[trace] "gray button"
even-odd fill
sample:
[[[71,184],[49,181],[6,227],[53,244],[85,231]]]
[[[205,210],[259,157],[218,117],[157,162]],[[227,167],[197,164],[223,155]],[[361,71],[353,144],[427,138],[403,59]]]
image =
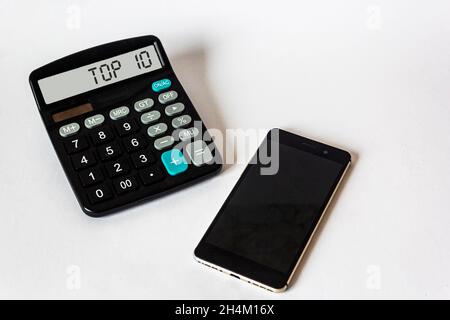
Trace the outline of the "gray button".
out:
[[[148,112],[141,115],[141,122],[144,124],[148,124],[157,121],[160,117],[161,116],[160,112],[155,110],[155,111]]]
[[[129,113],[129,109],[127,106],[123,106],[111,110],[109,114],[111,119],[114,120],[116,120],[124,117],[128,115]]]
[[[209,162],[212,161],[213,157],[211,152],[204,141],[202,140],[198,140],[191,143],[190,143],[186,146],[186,150],[193,163],[197,167]]]
[[[146,110],[150,108],[154,105],[154,101],[152,99],[148,98],[137,101],[137,102],[134,103],[134,108],[137,112],[141,112]]]
[[[80,129],[80,128],[79,124],[74,122],[63,126],[59,128],[59,134],[63,137],[67,137],[76,134]]]
[[[172,145],[174,142],[174,138],[171,136],[165,136],[163,137],[158,139],[154,141],[154,146],[157,150],[161,150]]]
[[[179,132],[179,139],[182,141],[190,140],[190,139],[194,138],[199,134],[199,130],[195,127],[191,127],[193,128],[184,129]]]
[[[167,131],[168,126],[164,123],[158,123],[158,124],[151,126],[147,129],[147,134],[151,137],[155,137],[160,135]]]
[[[98,114],[85,119],[84,124],[86,128],[90,129],[102,124],[103,123],[105,119],[103,115],[99,114]]]
[[[185,126],[189,124],[192,120],[190,116],[188,115],[183,115],[178,117],[177,117],[172,120],[172,126],[175,128],[177,128]]]
[[[158,101],[162,104],[166,104],[170,102],[175,100],[178,96],[177,92],[173,90],[169,91],[162,93],[158,96]]]
[[[172,116],[176,114],[181,113],[185,108],[184,104],[179,102],[168,106],[165,108],[165,112],[167,116]]]

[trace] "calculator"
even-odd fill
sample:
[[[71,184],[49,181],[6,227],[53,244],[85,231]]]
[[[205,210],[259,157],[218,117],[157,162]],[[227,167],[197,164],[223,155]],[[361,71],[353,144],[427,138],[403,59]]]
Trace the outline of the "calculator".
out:
[[[159,39],[154,36],[142,36],[101,45],[59,59],[33,71],[30,75],[30,84],[42,119],[57,155],[69,182],[83,211],[89,216],[98,217],[123,209],[142,201],[156,198],[197,182],[220,172],[222,166],[220,155],[204,124],[175,74]]]

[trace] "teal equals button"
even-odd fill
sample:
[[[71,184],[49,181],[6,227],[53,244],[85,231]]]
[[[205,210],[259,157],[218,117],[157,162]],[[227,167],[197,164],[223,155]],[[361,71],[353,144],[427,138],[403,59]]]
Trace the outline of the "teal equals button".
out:
[[[163,79],[156,81],[152,83],[152,90],[155,92],[159,92],[169,88],[171,85],[171,81],[168,79]]]
[[[188,166],[187,162],[182,152],[178,149],[173,149],[163,153],[161,156],[162,161],[165,168],[169,174],[169,175],[174,176],[183,172],[187,170]]]

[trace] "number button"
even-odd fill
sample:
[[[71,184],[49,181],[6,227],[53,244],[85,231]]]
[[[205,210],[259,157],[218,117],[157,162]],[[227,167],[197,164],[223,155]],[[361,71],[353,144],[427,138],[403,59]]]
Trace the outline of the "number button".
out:
[[[84,188],[85,187],[90,186],[103,181],[104,177],[102,173],[99,168],[93,168],[91,169],[85,170],[81,172],[80,171],[79,177],[81,182]]]
[[[152,153],[147,150],[145,150],[140,152],[132,154],[131,157],[134,167],[138,169],[146,166],[152,163],[156,160]]]
[[[113,185],[117,193],[118,194],[122,194],[128,192],[137,188],[138,186],[137,180],[132,176],[127,176],[113,181]]]
[[[91,134],[91,137],[95,145],[99,145],[103,143],[105,143],[111,140],[113,137],[112,131],[109,128],[105,127],[100,129],[99,129]]]
[[[146,143],[144,139],[140,135],[138,136],[133,136],[129,138],[123,140],[125,147],[128,152],[132,152],[133,151],[138,150],[146,146]]]
[[[64,142],[65,150],[66,148],[67,153],[71,154],[76,152],[81,151],[87,148],[88,146],[88,142],[86,138],[87,137],[81,136],[80,137],[74,138],[70,140]]]
[[[72,162],[74,166],[75,169],[77,170],[91,166],[96,164],[96,161],[94,156],[92,152],[91,151],[88,151],[72,156]]]
[[[104,184],[103,184],[89,190],[87,194],[89,199],[92,204],[98,203],[105,200],[112,198],[112,193],[110,189]]]
[[[113,162],[106,164],[105,167],[108,174],[111,178],[119,176],[125,174],[130,170],[129,163],[124,159],[120,159]]]
[[[117,142],[113,142],[111,143],[106,145],[99,148],[98,150],[100,157],[102,161],[109,160],[115,158],[121,154],[122,152]]]
[[[134,119],[131,119],[127,121],[122,121],[116,124],[116,128],[119,135],[120,136],[125,136],[132,133],[137,131],[139,129],[138,125]]]
[[[145,185],[150,185],[160,181],[164,178],[164,175],[161,169],[157,167],[152,167],[144,170],[139,173],[140,177],[144,184]]]

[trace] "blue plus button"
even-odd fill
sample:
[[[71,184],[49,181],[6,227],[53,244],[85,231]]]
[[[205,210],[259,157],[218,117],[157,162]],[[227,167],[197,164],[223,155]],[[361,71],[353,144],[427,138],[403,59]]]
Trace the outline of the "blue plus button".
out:
[[[163,153],[161,156],[162,161],[168,173],[172,176],[174,176],[183,172],[187,170],[188,166],[187,162],[182,152],[178,149],[173,149]]]
[[[171,85],[171,81],[168,79],[163,79],[156,81],[152,83],[152,90],[155,92],[159,92],[169,88]]]

